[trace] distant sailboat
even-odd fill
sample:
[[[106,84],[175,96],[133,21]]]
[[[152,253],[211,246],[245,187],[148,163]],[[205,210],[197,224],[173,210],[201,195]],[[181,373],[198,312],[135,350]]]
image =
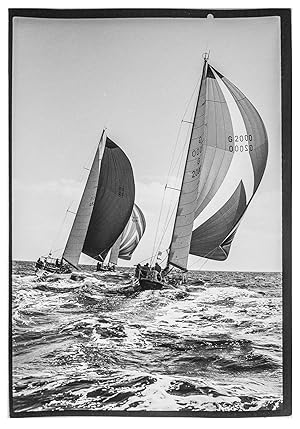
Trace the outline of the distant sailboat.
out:
[[[132,213],[135,195],[135,187],[133,173],[130,161],[118,145],[108,138],[104,129],[101,136],[77,212],[63,252],[61,260],[47,257],[44,261],[40,259],[40,267],[50,271],[62,272],[66,270],[66,264],[78,270],[78,264],[81,252],[98,261],[104,261],[105,257],[124,229]]]
[[[118,258],[125,260],[130,260],[144,233],[145,232],[146,224],[145,218],[141,209],[135,204],[134,204],[132,213],[127,224],[125,228],[116,241],[111,249],[109,257],[109,261],[108,266],[110,269],[116,266],[118,262]]]
[[[205,54],[201,83],[192,123],[192,127],[178,203],[165,272],[173,266],[186,273],[189,254],[218,261],[226,260],[229,254],[232,242],[242,219],[261,181],[266,167],[268,152],[268,138],[264,124],[257,110],[244,94],[224,76],[208,63],[208,56]],[[143,288],[159,287],[159,282],[141,278],[140,283]]]

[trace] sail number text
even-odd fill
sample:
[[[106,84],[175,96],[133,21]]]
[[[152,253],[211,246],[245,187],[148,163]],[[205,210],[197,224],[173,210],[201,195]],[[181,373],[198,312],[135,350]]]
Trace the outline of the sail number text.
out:
[[[234,140],[235,143],[246,141],[247,143],[248,141],[251,142],[252,140],[252,135],[250,134],[245,134],[247,135],[242,135],[228,136],[228,140],[231,144]]]
[[[228,142],[231,143],[235,142],[233,143],[251,142],[252,140],[252,135],[250,134],[245,134],[247,135],[242,135],[228,136]],[[233,145],[229,145],[228,149],[229,149],[230,152],[241,152],[245,151],[245,152],[254,150],[253,149],[253,145],[251,144],[244,144],[242,145],[237,144]]]
[[[123,198],[125,193],[125,191],[124,186],[119,186],[118,195],[119,197]]]
[[[95,201],[95,197],[91,197],[90,201],[89,202],[89,206],[92,207],[94,206]]]
[[[236,152],[241,151],[239,152],[248,151],[252,151],[253,149],[253,145],[249,144],[251,145],[241,145],[229,146],[229,151],[232,152]]]
[[[194,178],[198,176],[201,170],[200,165],[199,167],[192,171],[192,178]]]

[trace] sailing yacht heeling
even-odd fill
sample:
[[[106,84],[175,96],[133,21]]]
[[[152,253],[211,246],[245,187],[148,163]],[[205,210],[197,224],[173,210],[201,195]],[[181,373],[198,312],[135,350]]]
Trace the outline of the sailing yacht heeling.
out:
[[[76,268],[78,264],[81,251],[96,260],[103,261],[106,255],[125,227],[131,215],[133,207],[135,194],[135,188],[132,168],[129,160],[119,146],[106,136],[105,129],[101,137],[75,218],[62,257],[67,262]]]
[[[228,257],[233,239],[241,221],[262,179],[267,162],[268,150],[268,139],[264,124],[257,110],[243,93],[217,70],[208,64],[208,56],[205,55],[201,81],[193,119],[191,132],[177,208],[165,272],[167,274],[170,265],[187,272],[188,255],[191,254],[208,259],[223,261]],[[140,286],[145,289],[161,289],[165,284],[151,278],[151,276],[140,278]],[[234,107],[238,115],[233,114]]]
[[[257,110],[243,93],[217,70],[208,64],[205,57],[199,93],[193,120],[191,134],[172,236],[167,263],[183,270],[187,270],[188,255],[192,254],[200,257],[222,261],[228,257],[232,241],[242,218],[260,183],[266,166],[268,151],[268,139],[264,124]],[[212,215],[195,228],[196,220],[209,206],[215,198],[220,196],[223,183],[230,183],[226,178],[235,175],[237,179],[237,186],[233,189],[227,189],[231,196]],[[253,184],[250,195],[246,195],[244,183],[247,179],[234,172],[237,165],[236,159],[251,166],[251,172],[254,176]],[[240,112],[243,128],[237,127],[229,107],[227,90]]]

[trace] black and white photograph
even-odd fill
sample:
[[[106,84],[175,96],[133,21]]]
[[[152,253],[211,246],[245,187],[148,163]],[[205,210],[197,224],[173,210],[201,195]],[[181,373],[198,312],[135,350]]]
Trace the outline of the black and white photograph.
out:
[[[290,85],[290,9],[220,10],[71,10],[10,9],[10,351],[10,417],[26,417],[58,415],[114,415],[228,417],[290,415],[290,170],[291,156],[289,95]]]

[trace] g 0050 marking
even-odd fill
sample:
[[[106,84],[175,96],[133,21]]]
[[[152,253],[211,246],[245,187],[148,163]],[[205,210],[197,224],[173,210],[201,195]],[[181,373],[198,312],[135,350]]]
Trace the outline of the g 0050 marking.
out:
[[[245,152],[254,150],[253,149],[253,145],[249,144],[251,145],[241,145],[229,146],[229,151],[232,152],[241,152],[245,151]]]

